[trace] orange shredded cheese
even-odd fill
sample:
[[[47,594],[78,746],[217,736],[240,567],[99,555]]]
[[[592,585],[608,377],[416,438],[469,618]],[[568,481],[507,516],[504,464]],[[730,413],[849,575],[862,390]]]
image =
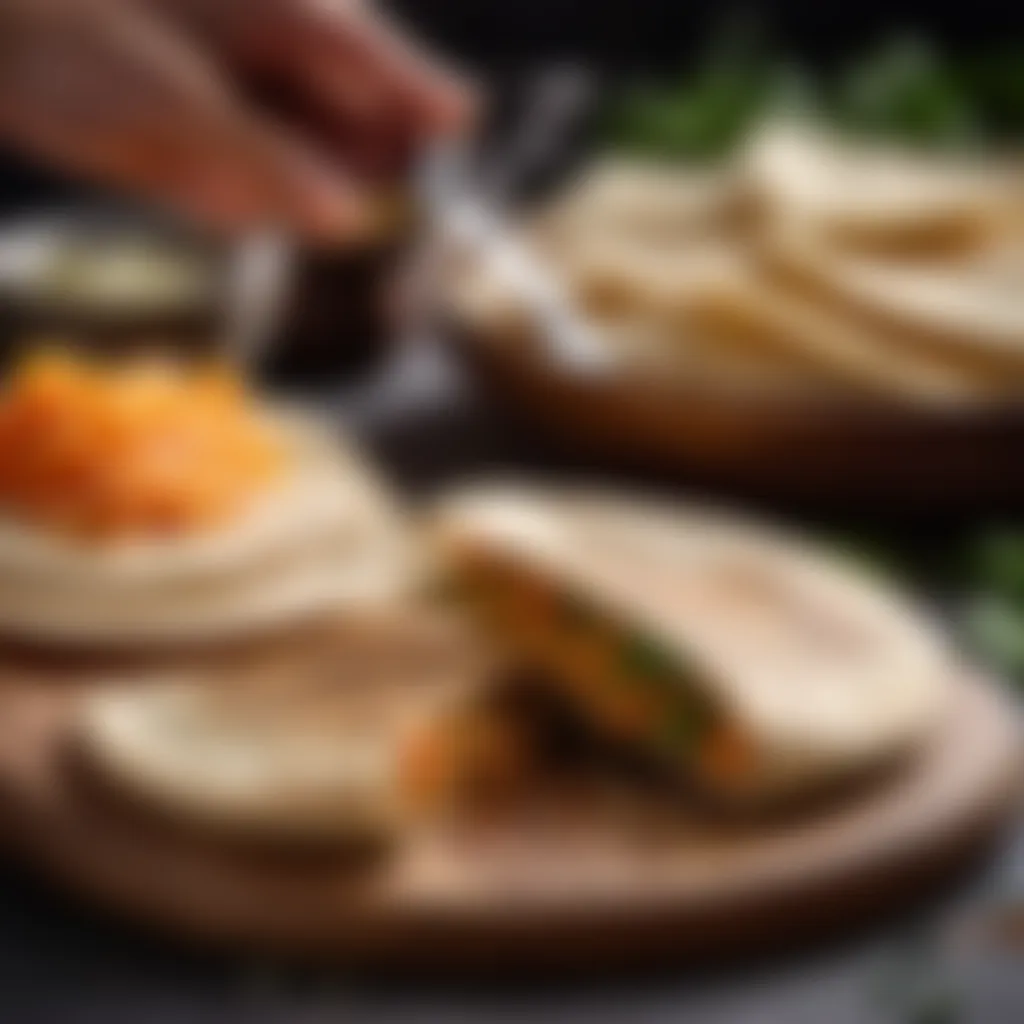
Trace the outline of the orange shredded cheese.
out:
[[[150,359],[110,365],[62,352],[42,352],[28,358],[16,371],[0,399],[0,505],[32,522],[73,533],[100,536],[185,533],[231,518],[261,492],[282,467],[283,448],[260,417],[237,377],[221,367],[191,367]]]

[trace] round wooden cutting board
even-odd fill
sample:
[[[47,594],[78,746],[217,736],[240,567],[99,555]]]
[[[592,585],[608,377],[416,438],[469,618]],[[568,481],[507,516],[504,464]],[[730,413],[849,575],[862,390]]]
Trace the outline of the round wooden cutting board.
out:
[[[885,775],[803,813],[743,827],[688,813],[649,815],[617,805],[620,797],[587,795],[495,816],[488,824],[426,828],[389,857],[374,864],[345,863],[331,855],[230,846],[155,817],[90,786],[66,749],[67,729],[77,693],[128,669],[29,667],[8,662],[0,668],[0,796],[4,839],[33,865],[98,904],[179,936],[232,948],[403,969],[456,971],[612,968],[752,950],[863,920],[919,893],[994,836],[1015,803],[1019,739],[1015,712],[994,687],[971,679],[957,682],[950,712],[925,749]]]

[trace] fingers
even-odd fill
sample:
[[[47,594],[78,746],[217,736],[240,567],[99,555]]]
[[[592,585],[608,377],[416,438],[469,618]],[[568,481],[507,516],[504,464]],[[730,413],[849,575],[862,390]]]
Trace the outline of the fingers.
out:
[[[270,126],[235,121],[224,129],[217,144],[188,146],[176,141],[165,146],[160,138],[150,141],[142,163],[121,163],[99,169],[104,177],[152,196],[200,222],[227,233],[237,233],[253,227],[270,224],[285,226],[312,240],[333,241],[362,233],[362,196],[338,169],[328,167],[300,144]]]
[[[423,58],[397,31],[392,31],[379,17],[340,8],[338,4],[319,0],[309,0],[295,9],[302,22],[287,53],[292,80],[326,116],[320,137],[370,177],[393,175],[407,167],[417,151],[434,138],[454,134],[464,127],[471,115],[470,91],[455,76]]]
[[[293,29],[283,56],[296,76],[307,82],[323,101],[346,113],[371,113],[404,126],[412,132],[423,137],[460,130],[471,114],[472,101],[468,86],[433,60],[429,60],[380,14],[341,0],[292,0]]]
[[[0,63],[0,127],[12,141],[64,168],[142,193],[229,231],[268,220],[291,225],[308,235],[333,237],[356,229],[361,215],[358,194],[340,171],[325,166],[293,140],[253,116],[202,58],[160,27],[111,4],[89,9],[70,3],[63,10],[48,0],[44,16],[27,15],[16,23],[17,32]]]
[[[461,130],[472,117],[472,91],[452,73],[421,54],[383,16],[352,0],[182,0],[148,0],[159,5],[164,14],[183,19],[205,39],[242,66],[247,73],[269,79],[273,90],[287,95],[292,114],[306,107],[300,118],[307,126],[316,125],[319,143],[371,173],[397,166],[425,141],[437,135]]]
[[[300,233],[316,241],[329,242],[361,236],[365,229],[367,214],[361,189],[337,162],[329,162],[295,133],[273,123],[253,121],[249,127],[246,140],[251,168],[262,167],[261,185],[275,214],[270,220],[278,225],[290,225]]]
[[[425,59],[377,16],[345,0],[6,0],[0,8],[0,127],[10,141],[65,168],[147,195],[228,230],[271,221],[316,238],[332,239],[360,232],[367,219],[354,178],[386,174],[399,168],[427,138],[460,128],[470,115],[470,94],[452,75]],[[266,72],[307,105],[307,115],[291,121],[287,132],[249,103],[205,54],[229,53],[249,71]],[[205,51],[190,43],[167,18],[168,10],[200,30],[210,45]]]

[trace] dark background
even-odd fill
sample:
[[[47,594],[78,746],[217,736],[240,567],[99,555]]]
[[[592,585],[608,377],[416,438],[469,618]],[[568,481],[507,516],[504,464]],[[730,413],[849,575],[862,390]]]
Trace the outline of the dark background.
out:
[[[1019,33],[1024,17],[1019,4],[1007,0],[938,4],[925,1],[893,3],[869,0],[838,3],[819,0],[738,4],[676,0],[470,0],[394,0],[388,5],[453,54],[471,56],[482,68],[513,67],[527,61],[563,56],[586,56],[607,65],[633,67],[659,65],[667,68],[693,54],[707,37],[728,20],[745,17],[762,23],[784,45],[806,58],[831,59],[899,29],[925,28],[932,37],[959,47],[1004,41],[1009,33]]]

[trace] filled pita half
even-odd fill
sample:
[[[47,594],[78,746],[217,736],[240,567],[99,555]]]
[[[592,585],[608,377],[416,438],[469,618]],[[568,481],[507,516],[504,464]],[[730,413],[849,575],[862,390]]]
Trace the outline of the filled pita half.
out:
[[[345,628],[303,638],[293,649],[250,665],[164,679],[116,681],[83,695],[76,709],[72,740],[82,763],[129,807],[137,805],[189,826],[239,839],[380,846],[394,840],[420,813],[411,757],[440,724],[458,713],[495,670],[496,663],[460,621],[434,611],[419,609],[352,618]]]
[[[231,640],[288,627],[311,618],[400,600],[416,587],[417,554],[396,504],[359,454],[331,427],[291,410],[270,412],[289,452],[287,471],[241,516],[197,533],[168,537],[105,540],[59,533],[11,516],[0,517],[0,634],[29,642],[115,647],[201,643]]]
[[[440,507],[436,526],[439,545],[468,602],[506,643],[574,699],[600,728],[647,751],[726,802],[751,805],[790,796],[886,762],[924,739],[942,707],[952,662],[939,635],[916,611],[874,579],[772,531],[691,508],[672,508],[600,494],[494,486],[456,494]]]

